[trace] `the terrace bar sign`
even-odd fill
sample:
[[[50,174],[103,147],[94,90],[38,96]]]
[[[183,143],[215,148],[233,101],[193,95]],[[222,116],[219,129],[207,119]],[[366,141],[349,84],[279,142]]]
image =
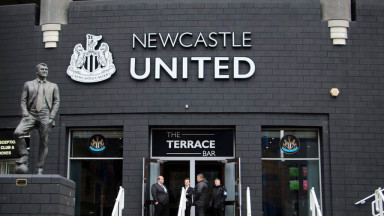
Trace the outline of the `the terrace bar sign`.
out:
[[[226,128],[222,129],[173,129],[154,128],[151,132],[151,149],[152,157],[234,157],[234,130]]]

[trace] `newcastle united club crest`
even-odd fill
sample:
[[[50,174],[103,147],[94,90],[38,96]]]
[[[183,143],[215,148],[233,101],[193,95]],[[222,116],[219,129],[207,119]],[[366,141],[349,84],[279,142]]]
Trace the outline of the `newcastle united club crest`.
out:
[[[102,42],[97,49],[98,42],[102,39],[101,35],[97,36],[95,35],[87,34],[86,49],[81,44],[77,44],[74,48],[73,53],[71,57],[70,65],[67,70],[67,74],[74,80],[79,82],[88,83],[93,83],[102,81],[107,79],[111,77],[111,75],[115,73],[116,69],[113,63],[112,53],[109,51],[109,47],[107,43]]]
[[[292,154],[296,153],[299,150],[300,146],[300,142],[298,138],[292,135],[285,135],[280,141],[280,146],[281,148],[285,153]]]
[[[96,152],[100,152],[104,151],[106,147],[105,139],[102,135],[96,134],[98,135],[93,135],[89,140],[89,147],[91,151]]]

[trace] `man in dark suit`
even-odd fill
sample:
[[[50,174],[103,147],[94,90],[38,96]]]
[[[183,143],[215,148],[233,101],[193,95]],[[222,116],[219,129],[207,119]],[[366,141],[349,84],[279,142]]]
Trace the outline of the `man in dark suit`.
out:
[[[226,188],[223,185],[222,186],[219,178],[216,178],[214,181],[214,185],[215,185],[212,192],[212,195],[210,203],[210,207],[212,207],[214,212],[214,216],[225,216],[225,200],[227,196],[227,192]]]
[[[48,151],[49,134],[51,126],[54,126],[54,120],[60,104],[59,91],[58,86],[54,83],[47,81],[48,72],[48,68],[45,63],[41,63],[36,66],[37,79],[31,81],[27,81],[24,85],[21,98],[21,102],[22,118],[14,133],[15,138],[21,158],[16,162],[18,166],[24,165],[25,169],[15,169],[21,173],[28,173],[29,155],[24,137],[29,134],[32,129],[37,128],[40,136],[39,155],[37,165],[37,173],[42,174]]]
[[[159,176],[157,179],[157,183],[153,184],[151,188],[151,192],[153,199],[155,203],[155,211],[154,216],[165,216],[167,211],[167,207],[169,202],[169,198],[168,191],[164,185],[164,180],[163,176]]]
[[[194,190],[191,186],[190,188],[190,179],[188,178],[187,177],[184,181],[186,193],[186,205],[185,216],[190,216],[190,211],[191,209],[193,196]]]
[[[207,206],[208,196],[209,196],[208,191],[208,183],[203,174],[201,173],[197,175],[197,182],[198,182],[195,188],[194,198],[194,202],[196,211],[196,216],[205,216],[205,211]]]

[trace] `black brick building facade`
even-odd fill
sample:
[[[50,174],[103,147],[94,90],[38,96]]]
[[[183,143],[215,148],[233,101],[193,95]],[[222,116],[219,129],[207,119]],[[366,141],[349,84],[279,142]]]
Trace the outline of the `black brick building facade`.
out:
[[[50,71],[48,79],[60,87],[61,105],[51,137],[46,173],[68,176],[68,134],[71,128],[122,128],[124,141],[123,152],[122,184],[126,191],[124,215],[141,215],[143,159],[150,157],[150,127],[234,127],[236,140],[235,156],[241,158],[243,191],[247,187],[251,187],[252,211],[254,215],[262,215],[262,128],[315,128],[320,130],[320,137],[322,204],[324,215],[357,215],[370,214],[370,205],[356,207],[354,203],[370,194],[383,183],[382,161],[384,150],[382,143],[384,128],[384,55],[384,4],[376,1],[357,1],[355,21],[349,23],[347,46],[333,46],[330,38],[327,23],[321,20],[321,5],[317,0],[305,1],[218,1],[214,2],[192,1],[132,1],[74,2],[70,4],[68,25],[62,25],[58,47],[54,49],[44,49],[41,28],[38,24],[38,8],[34,5],[0,6],[0,129],[15,129],[20,119],[20,94],[24,82],[35,78],[34,66],[41,61],[47,63]],[[85,45],[85,34],[103,35],[103,42],[108,43],[116,68],[116,73],[106,81],[90,84],[74,82],[66,73],[74,46],[79,43]],[[158,39],[156,49],[132,48],[132,34],[191,32],[195,34],[220,31],[252,33],[251,47],[236,48],[219,46],[212,48],[199,47],[187,49],[177,45],[162,47]],[[195,57],[229,57],[229,79],[220,80],[214,78],[213,61],[205,64],[204,80],[197,76],[198,64],[189,62],[189,79],[181,79],[180,64],[177,80],[164,73],[156,80],[154,73],[154,60],[157,56],[170,65],[172,57]],[[246,56],[255,62],[255,74],[247,79],[232,79],[232,57]],[[130,58],[137,58],[136,71],[143,71],[145,57],[151,58],[151,73],[147,79],[137,80],[130,75]],[[330,88],[338,88],[341,92],[337,98],[329,95]],[[32,159],[37,157],[37,149],[31,147]],[[32,135],[31,143],[38,140]],[[246,203],[243,197],[243,211]]]

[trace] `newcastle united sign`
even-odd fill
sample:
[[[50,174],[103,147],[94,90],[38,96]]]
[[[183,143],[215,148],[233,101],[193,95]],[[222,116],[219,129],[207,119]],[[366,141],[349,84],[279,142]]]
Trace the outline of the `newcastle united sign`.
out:
[[[179,33],[150,33],[132,34],[132,50],[130,51],[129,72],[132,78],[136,80],[145,80],[152,76],[158,81],[163,76],[167,76],[175,80],[180,79],[185,80],[191,76],[196,76],[200,79],[204,79],[208,70],[211,72],[214,79],[221,80],[230,79],[239,80],[251,78],[255,73],[256,67],[252,58],[245,56],[201,56],[201,50],[198,57],[193,55],[184,56],[169,56],[168,51],[166,57],[159,57],[151,58],[149,54],[143,56],[143,52],[153,53],[151,50],[170,47],[185,50],[206,49],[208,54],[209,51],[218,47],[226,49],[249,49],[252,47],[251,36],[251,32],[212,32],[202,33],[183,32]],[[80,43],[74,47],[67,73],[73,80],[85,83],[93,83],[102,81],[110,78],[116,71],[111,52],[107,43],[103,42],[98,46],[98,42],[102,39],[101,35],[86,34],[86,49]],[[195,66],[191,71],[191,65],[197,65],[197,71]],[[139,56],[135,57],[135,53],[138,49]]]
[[[155,128],[151,130],[151,149],[152,157],[234,157],[234,130],[226,128],[222,129],[171,129]]]

